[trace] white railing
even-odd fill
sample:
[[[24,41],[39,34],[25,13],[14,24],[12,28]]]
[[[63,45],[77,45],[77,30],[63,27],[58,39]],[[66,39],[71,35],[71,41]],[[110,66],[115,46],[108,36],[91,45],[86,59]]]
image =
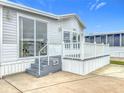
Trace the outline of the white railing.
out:
[[[48,66],[49,64],[49,59],[48,46],[48,42],[44,47],[39,50],[39,59],[38,57],[39,61],[38,60],[39,64],[38,62],[39,66],[39,72],[38,72],[40,76],[41,65],[41,61],[40,63],[41,57],[41,52],[45,49],[47,48],[47,55],[46,55],[48,58]]]
[[[122,46],[110,46],[110,56],[113,57],[124,57],[124,47]]]
[[[110,56],[113,57],[121,57],[119,58],[124,57],[124,51],[118,51],[114,50],[116,51],[110,51]]]
[[[63,56],[64,58],[79,59],[84,59],[89,58],[102,56],[107,55],[109,55],[109,46],[107,43],[106,45],[102,44],[90,43],[85,43],[82,45],[81,46],[80,42],[76,42],[74,43],[63,43]],[[83,58],[81,58],[83,53],[83,56],[84,54]],[[83,52],[82,50],[83,47]]]
[[[102,44],[90,43],[84,43],[84,57],[85,59],[88,58],[101,56],[105,55],[109,55],[109,46],[107,43],[106,45]]]
[[[66,58],[76,59],[80,59],[80,49],[81,45],[80,47],[80,42],[74,42],[70,43],[63,43],[63,57]]]

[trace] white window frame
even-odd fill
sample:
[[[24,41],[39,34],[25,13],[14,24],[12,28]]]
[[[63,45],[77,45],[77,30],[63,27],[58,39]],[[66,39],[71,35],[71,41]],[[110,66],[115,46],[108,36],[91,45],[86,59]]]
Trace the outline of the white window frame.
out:
[[[18,44],[17,44],[18,46],[17,46],[18,48],[17,49],[18,49],[17,51],[18,51],[18,59],[25,59],[25,58],[36,58],[37,57],[38,58],[38,56],[36,56],[36,21],[39,21],[39,22],[46,23],[47,26],[47,42],[48,42],[48,32],[49,30],[48,30],[49,22],[45,20],[43,20],[42,18],[39,18],[31,15],[26,15],[27,14],[17,13],[17,42]],[[19,17],[23,17],[28,19],[30,19],[34,21],[34,56],[31,57],[20,57],[19,53],[20,53],[20,45],[19,45]],[[47,53],[50,53],[47,51]],[[48,50],[48,49],[47,49]],[[42,56],[42,55],[41,56]]]

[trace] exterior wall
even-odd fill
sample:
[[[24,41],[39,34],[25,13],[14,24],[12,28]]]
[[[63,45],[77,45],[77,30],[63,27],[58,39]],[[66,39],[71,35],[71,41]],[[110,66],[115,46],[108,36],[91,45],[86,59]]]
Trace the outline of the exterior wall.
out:
[[[2,23],[3,25],[1,31],[2,29],[2,41],[1,54],[1,65],[0,70],[1,68],[1,74],[2,76],[11,74],[24,71],[31,66],[30,65],[30,64],[35,62],[35,61],[34,57],[30,58],[19,58],[19,32],[18,17],[19,15],[26,16],[34,18],[36,18],[47,21],[48,23],[47,35],[49,47],[48,45],[49,55],[49,56],[53,56],[62,55],[62,30],[61,32],[59,28],[64,28],[68,29],[68,27],[70,27],[71,31],[73,26],[77,31],[81,31],[83,29],[78,26],[79,25],[75,18],[73,19],[74,20],[70,19],[65,22],[61,22],[57,20],[53,19],[43,16],[35,15],[35,14],[22,11],[6,7],[3,7],[2,17]],[[62,25],[63,24],[65,25]]]
[[[12,9],[7,8],[3,8],[3,40],[2,55],[2,62],[5,62],[3,63],[11,61],[19,60],[18,55],[18,50],[19,52],[18,47],[19,47],[18,42],[18,21],[17,14],[19,13],[23,15],[28,15],[32,17],[41,18],[39,19],[44,20],[48,21],[48,39],[50,43],[60,43],[61,39],[61,34],[58,30],[58,24],[56,20],[53,20],[48,18],[42,17],[38,17],[40,16],[25,13],[21,11],[19,11]],[[9,14],[9,18],[7,20],[7,15],[8,17],[7,13]],[[60,45],[55,46],[58,47],[60,47]],[[56,53],[55,54],[50,54],[52,55],[56,55]],[[51,44],[50,47],[53,47]],[[58,54],[60,55],[60,53],[57,53]],[[60,52],[59,50],[58,52]]]
[[[16,53],[18,53],[17,48],[18,50],[17,45],[18,47],[17,42],[17,14],[15,10],[11,10],[6,8],[3,8],[3,39],[2,54],[2,62],[14,61],[18,59],[17,58],[18,54]],[[10,15],[7,15],[8,14]]]
[[[95,70],[100,68],[110,63],[109,59],[110,61],[110,57],[108,56],[102,56],[100,57],[94,58],[82,60],[77,60],[63,59],[62,64],[62,69],[63,71],[67,71],[73,73],[83,75],[85,75],[93,71],[95,71]]]
[[[83,30],[83,28],[81,28],[77,20],[75,19],[77,18],[69,18],[67,19],[63,19],[60,23],[62,24],[60,24],[63,29],[72,30],[76,29],[74,30],[77,32],[82,32]]]
[[[30,58],[19,58],[18,54],[19,52],[19,47],[18,36],[19,38],[18,31],[18,16],[19,14],[24,15],[31,17],[38,18],[42,20],[48,21],[48,27],[47,31],[48,35],[48,42],[52,44],[49,45],[49,50],[53,49],[52,50],[55,52],[49,52],[51,56],[57,55],[61,55],[61,33],[58,29],[58,25],[59,25],[57,20],[52,19],[45,17],[36,15],[22,11],[17,10],[5,7],[3,7],[2,20],[3,27],[2,32],[3,33],[2,36],[2,50],[1,62],[1,67],[0,67],[2,72],[0,73],[3,75],[7,75],[19,72],[24,71],[28,68],[29,68],[30,64],[35,62],[34,59]],[[58,43],[57,45],[53,45],[53,43]],[[59,50],[60,50],[60,51],[56,51]]]

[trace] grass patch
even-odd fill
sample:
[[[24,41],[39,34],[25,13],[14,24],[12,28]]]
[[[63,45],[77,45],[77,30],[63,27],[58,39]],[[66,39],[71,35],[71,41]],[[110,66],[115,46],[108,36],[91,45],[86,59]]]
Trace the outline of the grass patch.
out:
[[[111,60],[110,63],[113,64],[124,65],[124,61],[115,61]]]

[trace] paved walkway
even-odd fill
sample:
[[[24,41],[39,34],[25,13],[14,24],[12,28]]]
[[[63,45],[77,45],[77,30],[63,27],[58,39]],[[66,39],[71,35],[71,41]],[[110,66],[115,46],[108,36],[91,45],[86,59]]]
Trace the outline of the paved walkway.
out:
[[[122,58],[118,57],[111,57],[111,60],[114,61],[120,61],[124,62],[124,58],[120,57]]]
[[[40,78],[36,78],[32,76],[25,73],[18,74],[10,76],[7,77],[2,80],[0,80],[0,93],[124,93],[124,87],[123,89],[124,83],[124,79],[117,78],[104,76],[96,75],[92,74],[84,76],[82,76],[70,73],[64,72],[59,72],[54,74],[53,74]]]
[[[112,64],[108,65],[102,68],[97,70],[94,72],[92,73],[99,75],[108,76],[120,78],[124,78],[124,65],[121,65]]]

